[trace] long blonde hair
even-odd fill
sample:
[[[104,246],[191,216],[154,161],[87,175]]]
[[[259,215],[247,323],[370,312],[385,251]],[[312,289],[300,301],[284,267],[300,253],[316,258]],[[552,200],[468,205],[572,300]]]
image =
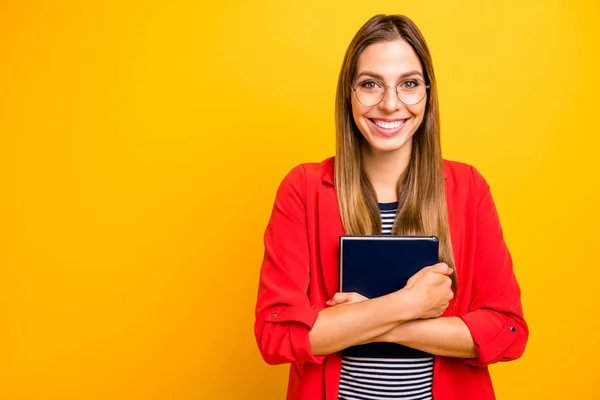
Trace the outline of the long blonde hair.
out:
[[[374,235],[381,233],[381,219],[375,191],[362,166],[361,143],[364,139],[353,119],[351,101],[351,86],[356,74],[357,62],[363,51],[371,44],[402,39],[411,45],[423,65],[425,81],[429,88],[423,121],[414,135],[409,165],[398,180],[397,188],[399,200],[396,219],[392,228],[392,235],[436,235],[439,240],[439,260],[454,268],[454,258],[451,244],[445,192],[443,164],[441,152],[437,89],[431,57],[426,43],[420,31],[409,18],[399,15],[376,15],[363,25],[352,40],[346,52],[339,77],[336,96],[335,116],[336,120],[336,140],[335,183],[343,226],[347,234]],[[456,273],[451,277],[456,286]]]

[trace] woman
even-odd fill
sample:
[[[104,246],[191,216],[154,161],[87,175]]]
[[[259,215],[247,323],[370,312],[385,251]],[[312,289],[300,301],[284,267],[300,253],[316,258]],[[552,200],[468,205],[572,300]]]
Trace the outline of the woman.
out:
[[[270,364],[291,363],[287,398],[292,400],[381,399],[489,400],[495,398],[487,365],[521,357],[528,338],[528,329],[523,317],[519,288],[488,185],[473,167],[441,159],[436,81],[428,48],[418,28],[407,17],[378,15],[369,20],[357,33],[346,52],[338,83],[336,99],[336,156],[321,163],[303,164],[293,169],[281,183],[265,236],[265,255],[261,271],[256,313],[255,333],[262,356]],[[338,293],[338,241],[341,234],[372,235],[436,235],[440,242],[439,263],[425,268],[413,276],[402,290],[369,300],[356,293]],[[415,358],[389,358],[363,359],[344,356],[344,348],[371,342],[395,342],[417,350]]]

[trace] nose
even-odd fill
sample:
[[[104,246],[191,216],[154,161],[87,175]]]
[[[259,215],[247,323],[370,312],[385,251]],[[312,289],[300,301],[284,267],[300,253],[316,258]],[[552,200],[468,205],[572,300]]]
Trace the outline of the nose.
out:
[[[386,90],[384,94],[384,98],[382,100],[379,104],[379,108],[383,111],[390,113],[394,112],[401,108],[402,104],[399,99],[395,86],[386,86]]]

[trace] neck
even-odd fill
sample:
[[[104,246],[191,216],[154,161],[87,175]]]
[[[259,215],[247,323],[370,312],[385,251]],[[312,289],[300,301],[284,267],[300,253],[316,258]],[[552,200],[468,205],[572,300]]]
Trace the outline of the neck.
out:
[[[362,154],[363,167],[376,193],[378,202],[385,203],[398,201],[397,185],[400,177],[407,167],[409,163],[412,149],[412,140],[396,151],[384,152],[375,151],[367,145],[363,145]]]

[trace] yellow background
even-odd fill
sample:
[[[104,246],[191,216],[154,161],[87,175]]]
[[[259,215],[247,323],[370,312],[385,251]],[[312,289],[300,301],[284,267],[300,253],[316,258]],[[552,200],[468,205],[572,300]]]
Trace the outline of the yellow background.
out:
[[[333,109],[336,80],[345,49],[357,29],[375,13],[405,13],[417,22],[430,45],[439,82],[444,156],[476,165],[491,184],[515,263],[532,336],[523,359],[491,368],[499,399],[600,399],[599,379],[598,300],[600,273],[597,260],[599,212],[597,93],[600,88],[598,5],[597,1],[367,1],[250,2],[225,0],[206,5],[196,1],[0,1],[0,398],[12,400],[51,399],[283,399],[288,367],[264,365],[253,340],[253,308],[262,253],[262,237],[278,184],[286,172],[299,162],[320,161],[334,153]]]

